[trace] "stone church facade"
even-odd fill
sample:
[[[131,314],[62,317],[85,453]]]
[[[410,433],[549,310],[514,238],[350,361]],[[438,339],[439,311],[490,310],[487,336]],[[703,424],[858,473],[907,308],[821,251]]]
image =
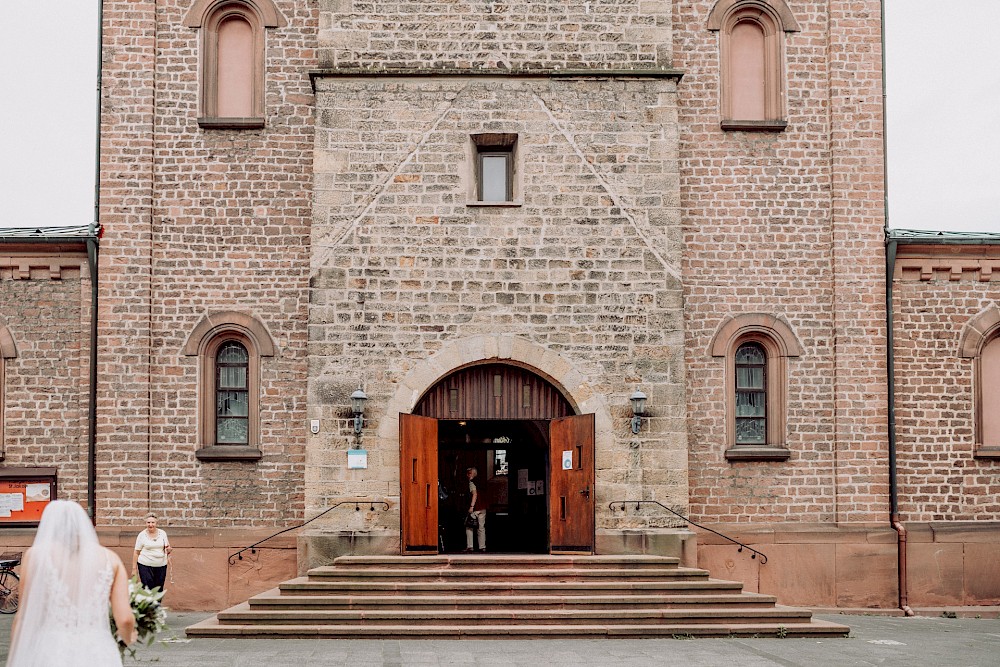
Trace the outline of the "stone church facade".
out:
[[[1000,328],[997,239],[886,239],[880,13],[879,2],[599,0],[485,2],[318,0],[164,0],[104,3],[99,240],[96,230],[18,238],[0,272],[4,397],[4,476],[29,468],[55,471],[59,496],[90,503],[103,540],[128,554],[145,512],[158,513],[176,548],[174,607],[219,609],[341,554],[451,553],[466,546],[460,522],[465,467],[476,465],[489,498],[490,551],[670,554],[793,604],[853,608],[996,603],[1000,578],[984,556],[1000,541],[988,409],[997,399],[989,374]],[[706,530],[687,526],[662,505],[767,553],[766,565]],[[229,563],[236,550],[343,503],[307,525]],[[29,544],[31,529],[0,526],[3,545]],[[635,429],[630,399],[637,390],[648,398]],[[357,421],[349,397],[360,388],[368,399]],[[89,336],[96,302],[96,346]]]

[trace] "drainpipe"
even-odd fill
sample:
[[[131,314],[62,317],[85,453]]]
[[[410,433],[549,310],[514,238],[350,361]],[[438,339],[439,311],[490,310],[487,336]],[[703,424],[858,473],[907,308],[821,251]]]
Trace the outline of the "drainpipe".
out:
[[[890,524],[897,534],[897,567],[899,600],[898,605],[906,616],[913,616],[915,612],[908,606],[907,565],[907,533],[899,518],[898,503],[897,460],[894,399],[895,395],[893,305],[892,293],[894,269],[898,243],[891,235],[889,228],[889,215],[887,151],[887,102],[886,65],[885,0],[881,0],[880,6],[882,85],[884,230],[886,262],[885,288],[886,312],[887,406],[889,461]]]
[[[892,285],[898,242],[886,231],[886,289],[887,365],[888,397],[887,401],[889,453],[889,474],[890,522],[897,535],[897,560],[899,607],[907,616],[913,616],[915,612],[908,606],[907,573],[907,533],[899,518],[898,503],[897,459],[894,398],[895,393],[894,370],[894,341]]]
[[[103,0],[98,1],[98,63],[96,87],[96,105],[97,109],[96,128],[94,201],[93,220],[87,242],[87,254],[90,271],[91,289],[90,355],[89,364],[88,431],[87,502],[88,513],[93,524],[97,524],[96,505],[96,433],[97,411],[98,314],[98,270],[99,248],[98,240],[101,232],[99,206],[100,208],[100,177],[103,51]]]

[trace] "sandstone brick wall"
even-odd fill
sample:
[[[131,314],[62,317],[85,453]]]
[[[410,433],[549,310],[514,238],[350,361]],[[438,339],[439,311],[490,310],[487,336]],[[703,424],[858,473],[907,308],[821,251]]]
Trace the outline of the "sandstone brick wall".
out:
[[[26,275],[16,268],[0,268],[0,325],[6,325],[17,348],[17,357],[4,360],[3,466],[57,468],[58,497],[86,503],[88,392],[90,341],[90,303],[91,283],[84,253],[77,253],[75,257],[47,258],[44,252],[23,263],[29,269]],[[52,272],[51,264],[63,267]]]
[[[498,347],[524,345],[522,361],[554,379],[572,369],[575,384],[563,388],[578,403],[600,395],[606,403],[598,422],[598,506],[603,514],[607,499],[642,494],[681,504],[685,502],[682,345],[676,174],[668,147],[675,115],[674,83],[670,79],[556,81],[548,78],[493,78],[403,79],[331,77],[319,81],[313,261],[315,273],[311,319],[310,417],[321,418],[325,430],[310,442],[308,503],[318,508],[335,495],[398,496],[398,440],[379,423],[409,409],[434,380],[477,357],[452,349],[480,336],[491,338],[477,360],[500,354]],[[473,167],[468,152],[471,134],[491,131],[517,133],[522,205],[497,207],[469,205]],[[362,381],[370,398],[365,445],[369,450],[369,471],[345,471],[344,451],[354,441],[345,421],[346,397]],[[640,439],[627,431],[627,398],[638,384],[649,394],[654,416]],[[428,362],[434,371],[408,385],[407,375]],[[412,387],[402,403],[393,398]]]
[[[1000,280],[981,280],[977,273],[951,274],[952,261],[945,259],[927,279],[920,279],[920,267],[933,261],[899,259],[898,266],[909,265],[914,271],[899,272],[894,282],[895,396],[898,474],[901,518],[908,522],[963,521],[1000,521],[1000,484],[996,476],[1000,461],[976,458],[973,359],[959,356],[962,328],[987,307],[1000,302]],[[997,406],[983,406],[994,411]]]
[[[704,1],[675,4],[675,66],[686,72],[680,85],[681,187],[685,248],[684,269],[690,459],[691,509],[698,518],[726,522],[796,521],[800,522],[875,521],[886,519],[884,326],[882,250],[882,185],[879,17],[878,2],[789,2],[801,32],[785,33],[788,129],[781,133],[723,132],[719,127],[718,35],[705,29],[714,1]],[[805,348],[802,356],[788,359],[786,445],[792,453],[786,462],[726,462],[725,457],[725,360],[708,355],[709,343],[725,316],[757,312],[783,316]]]
[[[199,32],[181,24],[192,2],[173,0],[166,2],[108,2],[104,8],[105,33],[101,219],[106,231],[101,246],[101,328],[98,516],[101,524],[135,523],[148,508],[163,515],[169,526],[284,525],[302,515],[305,418],[306,317],[312,150],[312,93],[307,71],[315,68],[316,5],[303,0],[275,2],[289,25],[266,30],[266,128],[253,130],[202,129],[198,126]],[[198,462],[197,360],[180,352],[193,328],[208,313],[234,310],[257,318],[271,334],[278,352],[261,361],[260,422],[262,461],[256,462]]]
[[[377,69],[398,67],[513,68],[669,66],[671,38],[671,1],[665,0],[430,0],[419,2],[393,0],[320,0],[319,58],[322,67],[356,67]]]

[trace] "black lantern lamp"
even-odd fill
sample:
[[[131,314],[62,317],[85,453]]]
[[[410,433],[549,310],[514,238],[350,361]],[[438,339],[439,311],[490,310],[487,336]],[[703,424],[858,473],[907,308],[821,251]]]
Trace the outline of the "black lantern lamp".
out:
[[[641,428],[642,418],[646,411],[646,405],[647,397],[641,390],[637,389],[631,396],[630,399],[633,415],[631,422],[631,429],[633,434],[638,434]]]
[[[352,411],[354,416],[354,431],[356,435],[360,436],[364,423],[364,410],[368,397],[361,387],[360,387],[351,394]]]

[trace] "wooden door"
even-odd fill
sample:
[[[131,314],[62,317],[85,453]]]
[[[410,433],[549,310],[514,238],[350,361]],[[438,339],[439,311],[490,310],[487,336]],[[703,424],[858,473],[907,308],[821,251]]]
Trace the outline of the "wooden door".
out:
[[[595,470],[594,433],[595,422],[593,413],[551,420],[550,425],[550,486],[549,490],[550,506],[550,553],[593,553],[595,536],[595,504],[594,481]]]
[[[437,419],[408,414],[399,414],[400,440],[400,474],[401,550],[404,555],[423,554],[436,554],[438,550],[438,425]]]

